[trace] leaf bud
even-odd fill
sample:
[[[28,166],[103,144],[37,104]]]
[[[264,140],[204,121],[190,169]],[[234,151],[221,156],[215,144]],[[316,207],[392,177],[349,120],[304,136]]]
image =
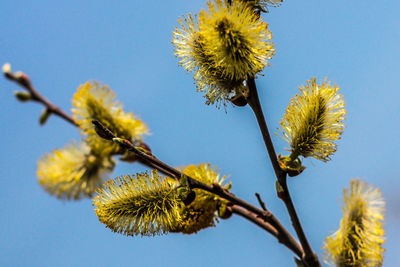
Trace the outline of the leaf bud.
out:
[[[19,100],[21,102],[26,102],[32,99],[32,97],[30,93],[22,91],[15,91],[14,94],[18,101]]]
[[[46,108],[46,109],[43,110],[39,118],[39,123],[41,126],[45,124],[46,123],[48,119],[51,114],[51,111],[50,110]]]

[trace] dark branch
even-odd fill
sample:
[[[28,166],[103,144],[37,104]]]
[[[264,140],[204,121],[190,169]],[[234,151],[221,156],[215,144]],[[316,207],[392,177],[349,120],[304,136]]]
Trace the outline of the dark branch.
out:
[[[283,200],[286,207],[299,240],[304,250],[304,255],[301,257],[304,263],[308,266],[321,266],[317,255],[313,251],[305,234],[291,198],[287,185],[287,173],[280,168],[277,156],[269,132],[263,113],[259,99],[254,78],[252,78],[247,80],[250,92],[247,100],[255,115],[271,162],[278,182],[283,187],[283,192],[278,193],[279,197]]]
[[[247,202],[237,197],[233,194],[226,190],[218,184],[209,185],[196,180],[186,175],[190,188],[193,189],[198,188],[217,195],[244,209],[253,214],[253,216],[273,226],[278,232],[277,239],[278,237],[279,242],[283,244],[293,251],[297,255],[300,257],[303,255],[303,251],[297,242],[293,237],[283,226],[275,216],[271,212],[267,212],[258,208]],[[183,173],[161,161],[151,154],[146,150],[139,149],[126,139],[122,139],[117,137],[98,121],[93,121],[93,124],[101,131],[100,136],[106,136],[106,140],[111,140],[127,150],[134,153],[142,162],[178,180],[182,177]]]
[[[10,70],[8,65],[8,69],[5,67],[3,67],[5,77],[10,80],[18,84],[26,90],[30,95],[30,99],[37,102],[42,103],[51,114],[54,114],[64,119],[73,125],[77,126],[77,124],[72,117],[65,112],[61,109],[52,103],[38,92],[33,86],[29,78],[26,74],[20,72],[14,73]]]
[[[260,205],[264,211],[267,211],[267,209],[264,202],[263,202],[259,193],[255,193],[256,196]]]
[[[277,230],[270,224],[259,217],[253,215],[255,214],[239,206],[235,205],[234,205],[230,208],[232,208],[232,212],[241,216],[245,218],[259,226],[263,229],[265,230],[275,237],[278,238],[279,234]]]

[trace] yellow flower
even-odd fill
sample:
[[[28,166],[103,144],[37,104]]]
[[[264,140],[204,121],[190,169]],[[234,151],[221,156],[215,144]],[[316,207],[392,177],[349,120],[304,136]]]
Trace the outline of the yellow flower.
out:
[[[316,79],[312,78],[305,86],[299,87],[301,93],[296,95],[291,101],[280,123],[282,128],[283,137],[291,146],[291,153],[290,157],[291,161],[295,161],[299,156],[316,158],[326,162],[337,149],[337,145],[333,142],[340,138],[344,128],[344,121],[346,112],[344,108],[345,104],[343,97],[338,92],[339,88],[335,85],[331,86],[326,80],[320,85],[316,84]]]
[[[245,93],[247,89],[243,84],[243,79],[233,80],[224,77],[221,68],[216,67],[211,58],[204,50],[204,39],[198,29],[198,22],[190,13],[187,17],[183,17],[178,21],[182,28],[175,28],[174,36],[172,41],[175,46],[175,55],[182,59],[179,62],[185,70],[196,73],[194,77],[198,91],[204,92],[204,97],[206,97],[206,103],[211,104],[229,99],[232,95]]]
[[[180,219],[179,208],[181,204],[180,197],[177,189],[180,183],[165,180],[155,171],[148,173],[143,173],[132,176],[126,175],[107,182],[98,191],[98,195],[94,200],[95,211],[100,221],[113,231],[131,236],[136,235],[149,236],[166,233],[177,224]]]
[[[274,53],[273,44],[269,40],[273,37],[265,23],[257,16],[249,5],[236,1],[231,6],[222,1],[216,0],[215,3],[208,2],[209,11],[200,11],[199,21],[190,14],[178,21],[182,28],[175,28],[172,42],[175,46],[175,55],[180,58],[180,64],[187,70],[195,73],[194,77],[199,91],[203,91],[207,100],[207,104],[228,100],[238,94],[246,95],[248,90],[243,81],[252,78],[264,68]]]
[[[90,146],[97,146],[102,145],[104,150],[108,149],[111,153],[115,153],[119,149],[117,145],[110,142],[105,142],[98,137],[94,129],[92,122],[95,119],[99,121],[113,132],[116,136],[134,141],[142,139],[142,136],[148,132],[147,126],[133,115],[133,113],[125,113],[121,104],[115,100],[115,94],[107,86],[103,86],[96,82],[92,83],[87,82],[79,87],[73,98],[72,102],[74,107],[72,110],[75,119],[83,133],[87,136],[87,141]]]
[[[339,230],[331,236],[327,237],[325,241],[326,258],[338,266],[345,267],[349,266],[366,267],[374,267],[382,265],[384,249],[382,245],[384,242],[384,231],[382,225],[384,218],[384,207],[385,203],[379,190],[357,179],[351,181],[351,185],[350,189],[344,189],[343,193],[344,197],[343,214]]]
[[[209,11],[201,10],[199,17],[199,28],[204,38],[204,48],[211,57],[212,60],[217,67],[221,67],[224,76],[234,80],[252,78],[268,64],[267,59],[270,59],[274,53],[273,45],[270,41],[272,34],[267,28],[268,24],[263,22],[254,12],[250,6],[239,1],[234,1],[231,5],[227,5],[224,1],[216,0],[215,3],[208,2]]]
[[[55,150],[51,153],[45,155],[39,160],[37,174],[41,186],[48,192],[61,199],[79,199],[85,196],[90,198],[97,188],[102,186],[104,174],[111,171],[114,167],[114,162],[109,158],[104,157],[91,149],[84,143],[77,144],[73,143],[66,146],[62,149]]]
[[[182,206],[180,211],[181,219],[177,226],[170,231],[175,232],[180,232],[186,234],[196,233],[202,229],[215,226],[215,223],[218,222],[216,212],[220,205],[226,204],[224,200],[221,200],[218,196],[203,190],[198,189],[194,189],[196,196],[194,201],[189,206]],[[210,185],[214,183],[222,185],[225,179],[218,174],[215,169],[210,167],[210,164],[206,164],[202,163],[197,166],[195,165],[190,165],[184,169],[184,174],[196,180]],[[230,184],[229,184],[223,188],[230,189]]]

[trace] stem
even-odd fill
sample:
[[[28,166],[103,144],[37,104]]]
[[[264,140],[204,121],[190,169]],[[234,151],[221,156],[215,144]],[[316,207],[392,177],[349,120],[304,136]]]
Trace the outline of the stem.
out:
[[[304,250],[304,255],[301,257],[304,263],[308,266],[321,266],[317,255],[313,251],[304,232],[290,195],[287,185],[287,174],[280,168],[278,160],[263,113],[259,99],[254,78],[252,78],[247,80],[250,92],[247,100],[255,115],[271,162],[276,176],[279,183],[283,189],[279,196],[283,201],[287,209],[293,226]]]
[[[278,241],[287,247],[299,257],[301,258],[304,253],[301,247],[296,243],[291,242],[287,242],[278,230],[275,228],[269,223],[265,221],[261,218],[259,216],[255,216],[255,214],[237,205],[234,205],[230,208],[232,208],[232,212],[241,216],[252,222],[268,232],[272,235],[278,239]]]
[[[54,114],[62,118],[72,124],[76,126],[78,126],[74,119],[60,108],[55,105],[38,92],[33,86],[30,80],[27,75],[20,73],[19,74],[21,75],[16,75],[16,74],[10,71],[4,73],[5,77],[14,82],[18,84],[29,92],[31,96],[31,100],[38,102],[43,104],[49,112]]]
[[[302,246],[304,250],[303,261],[309,266],[313,266],[320,267],[322,263],[320,263],[317,255],[313,251],[311,247],[305,234],[298,216],[296,211],[292,200],[290,194],[286,181],[286,176],[285,178],[285,182],[282,186],[284,190],[284,195],[282,199],[284,202],[289,214],[294,228]]]
[[[186,176],[190,187],[192,189],[198,188],[217,195],[229,201],[233,204],[245,209],[248,212],[253,213],[253,217],[258,217],[263,221],[268,223],[274,227],[278,232],[277,238],[279,242],[283,244],[296,253],[300,257],[304,254],[302,249],[293,237],[273,214],[267,210],[262,210],[243,200],[226,190],[218,184],[209,185],[196,180],[189,176]],[[183,173],[156,158],[154,155],[144,152],[136,147],[126,139],[117,138],[112,132],[98,121],[92,121],[95,126],[96,132],[102,137],[108,140],[111,140],[117,143],[123,148],[134,153],[139,158],[141,162],[164,173],[168,174],[179,181],[182,177]]]
[[[284,174],[279,165],[278,159],[269,133],[265,118],[264,117],[259,99],[255,82],[254,78],[246,80],[249,87],[250,93],[247,99],[249,104],[253,111],[256,117],[262,136],[270,158],[275,174],[278,179]]]
[[[276,237],[278,237],[278,231],[270,224],[261,219],[261,218],[253,215],[255,214],[239,206],[235,205],[234,204],[231,208],[233,213],[237,214],[245,218],[259,226],[263,229],[270,233],[272,235]]]

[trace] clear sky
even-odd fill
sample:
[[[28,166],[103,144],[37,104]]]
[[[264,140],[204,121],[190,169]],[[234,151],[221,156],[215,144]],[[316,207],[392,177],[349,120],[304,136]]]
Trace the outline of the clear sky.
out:
[[[275,194],[273,173],[254,117],[249,108],[228,107],[227,112],[205,105],[201,94],[195,92],[192,76],[179,67],[173,53],[171,37],[179,16],[192,12],[197,13],[205,4],[204,0],[150,1],[17,1],[3,0],[0,4],[0,64],[10,62],[14,70],[22,70],[30,76],[36,88],[57,105],[69,112],[72,96],[79,85],[92,78],[110,86],[128,111],[133,111],[149,125],[152,134],[145,139],[157,157],[174,166],[209,162],[221,169],[221,173],[230,175],[234,193],[252,203],[257,204],[254,193],[259,191],[270,210],[292,231],[284,206]],[[360,177],[380,188],[387,202],[385,267],[400,265],[399,228],[400,218],[399,175],[400,99],[399,81],[400,1],[357,1],[296,1],[286,0],[282,6],[263,16],[273,33],[276,51],[272,64],[256,82],[267,121],[272,132],[276,132],[280,119],[292,96],[299,91],[297,87],[313,76],[320,80],[326,77],[339,85],[346,100],[347,111],[346,128],[337,152],[328,164],[305,159],[306,170],[301,176],[289,180],[289,185],[306,233],[321,258],[324,238],[338,228],[341,215],[341,190],[349,185],[350,178]],[[172,234],[152,238],[128,237],[113,233],[98,221],[90,199],[74,202],[63,202],[47,194],[37,182],[36,173],[37,162],[41,155],[80,137],[76,129],[57,117],[51,117],[45,126],[40,127],[37,122],[42,107],[34,103],[22,104],[14,99],[13,92],[18,86],[0,77],[0,123],[1,127],[0,176],[0,266],[294,266],[292,254],[272,237],[243,219],[235,216],[195,235]],[[110,178],[143,170],[141,165],[119,164]],[[273,135],[278,153],[285,153],[286,142]]]

